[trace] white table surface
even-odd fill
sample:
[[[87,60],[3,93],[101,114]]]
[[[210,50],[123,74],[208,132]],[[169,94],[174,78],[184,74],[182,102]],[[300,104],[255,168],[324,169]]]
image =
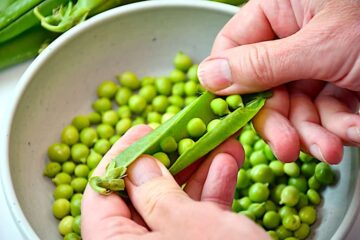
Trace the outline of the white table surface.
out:
[[[0,126],[2,126],[2,122],[3,116],[5,109],[11,102],[15,93],[15,88],[17,83],[19,79],[22,74],[26,69],[31,62],[30,61],[5,70],[0,70]],[[4,194],[2,190],[2,186],[0,183],[0,240],[22,240],[24,239],[20,233],[12,217],[7,205]],[[348,236],[345,240],[355,240],[360,239],[360,214],[356,220]],[[0,132],[4,129],[0,127]],[[5,159],[0,159],[0,161],[5,161]]]

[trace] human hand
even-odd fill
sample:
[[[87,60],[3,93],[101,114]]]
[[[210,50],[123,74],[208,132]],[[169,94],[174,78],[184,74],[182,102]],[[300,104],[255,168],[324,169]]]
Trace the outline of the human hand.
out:
[[[294,161],[298,156],[300,148],[319,159],[332,164],[337,163],[342,159],[343,145],[360,146],[360,119],[359,112],[360,70],[360,2],[351,0],[310,0],[300,1],[278,0],[249,0],[219,33],[214,43],[211,55],[199,65],[199,79],[206,88],[218,94],[251,93],[273,88],[273,96],[253,121],[255,127],[263,139],[268,142],[277,157],[284,162]]]
[[[108,196],[100,195],[87,186],[82,201],[82,235],[84,239],[152,239],[156,240],[167,239],[187,239],[191,240],[210,239],[270,239],[262,228],[244,216],[230,212],[238,170],[243,160],[244,153],[238,141],[234,139],[229,139],[212,152],[199,166],[192,166],[177,179],[182,182],[186,180],[187,184],[183,190],[164,166],[151,156],[143,155],[128,168],[127,175],[125,179],[126,187],[131,203],[121,198],[114,193]],[[140,125],[129,130],[108,152],[95,170],[94,175],[103,175],[106,166],[111,159],[134,142],[150,132],[151,128],[144,125]]]

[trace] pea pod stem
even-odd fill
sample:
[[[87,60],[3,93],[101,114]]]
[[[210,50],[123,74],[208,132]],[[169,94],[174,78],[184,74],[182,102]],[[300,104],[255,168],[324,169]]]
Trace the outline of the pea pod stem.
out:
[[[160,141],[170,136],[178,141],[188,136],[186,132],[178,129],[185,129],[188,122],[195,117],[201,117],[206,124],[212,120],[217,118],[211,110],[210,103],[216,96],[209,92],[205,92],[188,106],[172,118],[161,125],[156,129],[126,149],[112,160],[110,169],[107,169],[105,176],[101,177],[95,177],[90,183],[94,190],[103,193],[109,194],[113,189],[103,187],[109,185],[112,180],[110,170],[120,168],[116,171],[122,172],[120,179],[124,176],[127,167],[137,159],[141,154],[153,154],[160,151]],[[222,119],[215,129],[206,133],[189,149],[182,154],[178,158],[169,169],[172,174],[176,174],[212,150],[243,127],[252,119],[265,103],[265,97],[255,95],[247,103],[244,108],[239,108]]]

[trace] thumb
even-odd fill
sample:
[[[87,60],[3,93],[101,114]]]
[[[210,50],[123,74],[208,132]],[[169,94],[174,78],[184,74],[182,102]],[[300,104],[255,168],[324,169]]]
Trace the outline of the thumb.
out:
[[[188,205],[185,203],[191,203],[192,201],[180,187],[176,182],[170,173],[161,163],[151,156],[143,155],[128,168],[128,176],[126,179],[126,186],[131,202],[147,224],[152,230],[165,229],[169,227],[169,222],[174,223],[181,221],[181,211],[179,211],[179,206]]]

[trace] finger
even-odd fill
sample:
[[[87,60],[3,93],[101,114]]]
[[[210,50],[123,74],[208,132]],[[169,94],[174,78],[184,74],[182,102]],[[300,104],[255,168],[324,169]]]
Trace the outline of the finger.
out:
[[[238,12],[223,28],[219,33],[213,45],[212,53],[221,51],[241,45],[259,42],[274,39],[276,35],[281,38],[292,34],[299,30],[299,28],[290,1],[277,1],[273,0],[267,1],[256,0],[249,2],[240,8]]]
[[[267,100],[265,105],[252,121],[255,128],[261,137],[268,143],[276,157],[283,162],[291,162],[296,160],[299,154],[300,148],[299,138],[296,131],[290,123],[287,118],[289,110],[289,98],[287,90],[283,87],[278,87],[273,90],[273,96]]]
[[[328,84],[316,99],[315,103],[320,115],[322,125],[331,132],[342,139],[347,145],[360,146],[360,116],[358,115],[359,107],[359,101],[357,97],[351,91],[343,89],[338,88],[333,85]]]
[[[310,98],[306,95],[300,92],[291,92],[291,109],[290,113],[289,118],[291,122],[296,129],[300,137],[300,141],[303,149],[308,152],[319,160],[327,162],[331,164],[335,164],[340,162],[342,158],[343,150],[342,144],[340,139],[334,134],[330,132],[324,128],[320,125],[320,120],[315,107]]]
[[[212,173],[208,172],[214,160],[219,154],[223,154],[230,155],[231,159],[229,161],[229,157],[225,157],[224,164],[229,165],[225,167],[232,168],[234,167],[238,169],[242,164],[244,158],[244,154],[243,149],[240,143],[235,138],[230,138],[223,143],[210,154],[197,170],[190,178],[187,183],[184,190],[191,198],[198,201],[201,200],[202,196],[204,192],[208,191],[207,189],[203,189],[207,178],[211,177],[212,180]],[[228,200],[228,194],[224,201],[220,198],[219,202],[225,202],[225,200]],[[227,175],[231,177],[231,171],[227,171]],[[216,169],[217,163],[213,171],[216,175]],[[230,188],[232,183],[230,181],[230,185],[226,185]],[[236,166],[233,165],[235,160]],[[214,201],[218,200],[215,197]],[[227,176],[222,176],[225,178]],[[221,159],[217,161],[221,161]],[[236,184],[236,178],[235,181]]]
[[[146,229],[132,223],[132,221],[125,220],[125,218],[130,219],[131,215],[129,209],[125,203],[118,195],[114,194],[107,196],[100,195],[89,186],[87,186],[85,190],[81,206],[82,216],[82,228],[84,237],[90,239],[98,234],[108,228],[109,222],[122,222],[122,224],[110,232],[119,231],[124,231],[126,232],[132,229],[136,232],[144,232]],[[114,157],[133,143],[151,131],[151,128],[144,125],[140,125],[131,129],[117,142],[113,146],[104,157],[94,172],[94,175],[102,175],[105,170],[106,166]],[[99,219],[103,221],[102,225],[99,223]],[[96,240],[101,238],[92,238]]]
[[[151,156],[147,155],[144,155],[130,165],[127,171],[128,175],[125,179],[126,187],[128,193],[131,201],[137,211],[141,216],[149,227],[151,230],[156,231],[162,229],[167,229],[169,221],[173,224],[181,224],[182,221],[186,221],[182,217],[187,205],[191,203],[192,201],[176,182],[170,173],[161,163]]]

